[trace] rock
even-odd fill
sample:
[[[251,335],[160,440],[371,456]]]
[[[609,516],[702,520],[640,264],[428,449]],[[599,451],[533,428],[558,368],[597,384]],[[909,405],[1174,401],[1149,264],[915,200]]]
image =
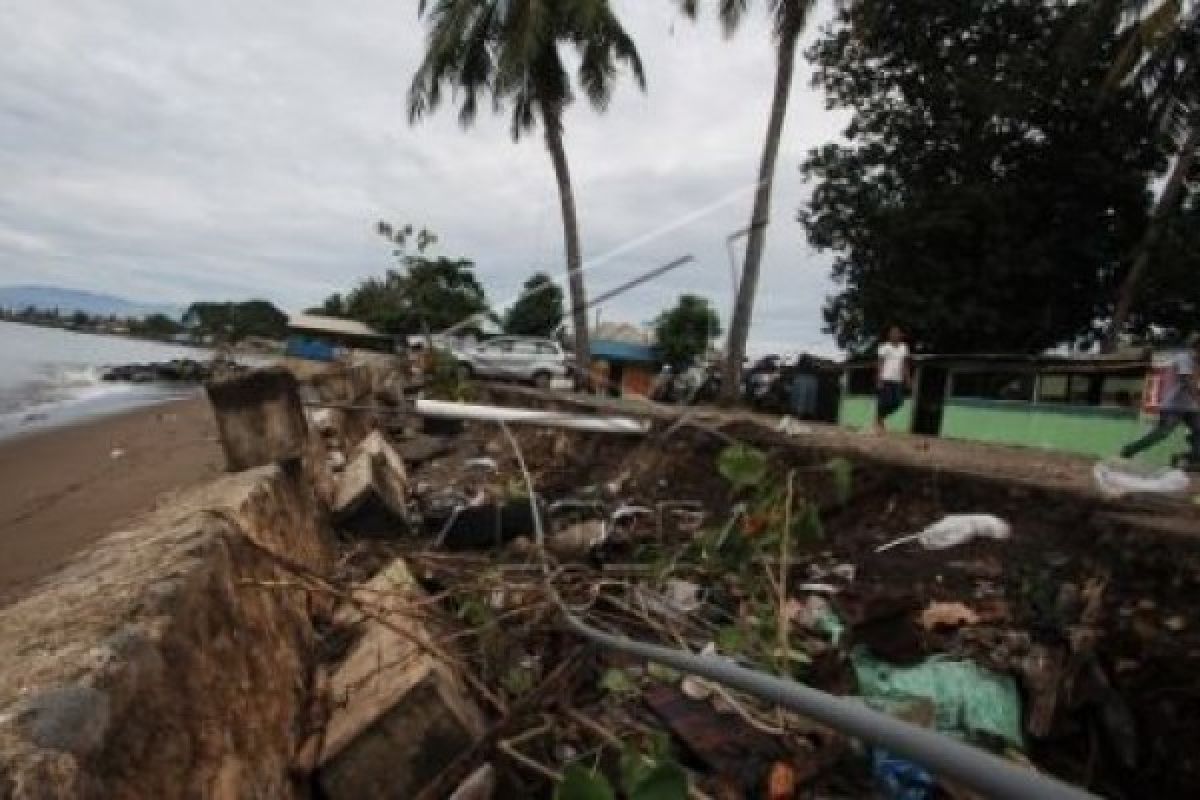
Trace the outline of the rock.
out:
[[[419,622],[412,606],[425,598],[402,560],[397,560],[355,595],[361,604],[374,610],[375,618],[363,619],[364,633],[330,677],[333,712],[319,741],[310,740],[304,750],[318,749],[312,762],[318,765],[320,786],[328,800],[348,800],[369,797],[411,797],[440,773],[444,766],[483,736],[484,722],[481,713],[470,700],[461,681],[448,664],[432,655],[422,644],[436,642],[436,636]]]
[[[359,445],[346,465],[339,479],[333,504],[335,520],[341,528],[363,536],[394,536],[398,531],[407,529],[407,473],[403,462],[380,432],[376,431],[368,435]]]
[[[447,453],[453,449],[452,440],[444,437],[421,435],[399,441],[396,446],[397,451],[405,462],[412,464],[420,464]]]
[[[546,548],[548,552],[561,559],[577,559],[585,557],[593,548],[602,543],[606,537],[606,526],[604,520],[588,520],[569,527],[550,536],[546,542]]]
[[[86,686],[67,686],[42,692],[29,699],[18,713],[18,719],[25,729],[30,740],[38,746],[82,757],[96,752],[104,744],[111,717],[109,698],[105,692]]]
[[[246,375],[208,384],[207,391],[216,420],[229,471],[236,472],[259,466],[301,460],[308,446],[309,434],[307,420],[299,397],[296,378],[284,368],[254,371]]]

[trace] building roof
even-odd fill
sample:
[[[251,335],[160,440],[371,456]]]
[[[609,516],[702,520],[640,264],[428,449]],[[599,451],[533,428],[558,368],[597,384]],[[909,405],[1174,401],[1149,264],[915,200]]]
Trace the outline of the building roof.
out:
[[[642,345],[653,345],[657,342],[654,332],[629,323],[615,322],[603,322],[593,328],[591,332],[591,339]]]
[[[601,339],[591,341],[591,354],[593,358],[609,361],[658,364],[662,362],[656,348],[648,345]]]
[[[381,334],[363,323],[352,320],[308,314],[291,314],[287,325],[290,329],[358,337],[383,338],[386,334]]]

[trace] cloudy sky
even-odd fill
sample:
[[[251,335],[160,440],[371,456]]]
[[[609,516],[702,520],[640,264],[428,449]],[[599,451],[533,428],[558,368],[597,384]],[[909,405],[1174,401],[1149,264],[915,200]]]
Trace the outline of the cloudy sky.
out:
[[[186,303],[196,299],[267,297],[287,309],[300,309],[389,266],[386,245],[372,231],[378,218],[426,225],[440,234],[440,253],[474,258],[494,304],[504,307],[533,269],[562,272],[561,228],[552,169],[538,135],[513,144],[505,117],[483,116],[471,130],[462,130],[450,109],[411,128],[405,117],[405,94],[424,42],[414,0],[0,0],[0,284],[37,283],[109,292],[141,301]],[[774,75],[767,21],[754,15],[734,39],[725,42],[715,24],[692,25],[677,18],[670,0],[613,0],[644,55],[649,85],[645,96],[627,81],[604,116],[579,103],[567,113],[567,138],[593,294],[676,257],[692,253],[697,262],[600,309],[604,320],[646,322],[684,290],[709,294],[727,319],[732,287],[724,237],[746,224]],[[794,216],[807,191],[796,169],[808,148],[836,137],[844,122],[808,84],[808,65],[799,65],[785,134],[752,344],[753,351],[829,350],[819,309],[828,290],[828,257],[812,253]],[[829,16],[830,2],[821,2],[807,40]]]

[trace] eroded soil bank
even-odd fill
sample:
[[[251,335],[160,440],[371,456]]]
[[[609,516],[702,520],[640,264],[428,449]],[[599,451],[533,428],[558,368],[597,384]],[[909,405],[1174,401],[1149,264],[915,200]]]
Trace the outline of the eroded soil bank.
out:
[[[589,521],[610,520],[605,542],[557,553],[556,587],[599,626],[698,651],[711,642],[721,652],[769,671],[779,671],[777,633],[781,608],[788,618],[788,646],[799,653],[781,669],[804,683],[839,694],[859,694],[854,664],[861,654],[903,668],[939,655],[978,665],[1016,683],[1023,747],[975,736],[974,741],[1108,797],[1187,797],[1200,785],[1200,541],[1135,525],[1126,506],[1101,502],[1093,494],[883,461],[778,435],[750,422],[703,429],[662,425],[646,439],[524,430],[517,434],[547,515],[550,539]],[[771,711],[744,697],[745,715],[708,696],[682,725],[661,711],[662,691],[679,691],[681,679],[591,648],[561,631],[525,536],[497,549],[452,553],[430,548],[428,538],[407,536],[397,542],[347,545],[356,576],[400,553],[458,626],[455,639],[475,673],[500,699],[491,708],[517,743],[492,759],[520,796],[550,796],[549,774],[560,776],[585,752],[604,762],[620,753],[614,743],[637,741],[646,753],[655,732],[672,733],[673,755],[711,796],[760,796],[775,765],[788,764],[806,787],[845,796],[866,796],[877,789],[867,755],[827,731],[816,735],[794,720],[779,726]],[[409,471],[417,498],[457,491],[464,502],[503,504],[523,496],[523,478],[506,440],[494,428],[473,428],[455,440],[453,452]],[[878,546],[956,513],[994,514],[1011,524],[1011,539],[977,541],[940,551],[911,544],[876,553]],[[734,487],[717,464],[733,442],[751,446],[767,455],[766,491]],[[779,498],[762,506],[761,495],[785,492],[790,475],[792,516],[815,515],[810,526],[791,529],[783,599],[777,554]],[[746,757],[721,760],[679,730],[705,726],[737,732],[724,745]],[[731,527],[750,543],[743,554],[730,556],[711,549],[711,535]],[[831,609],[847,631],[835,646],[811,617],[812,609]],[[699,603],[670,607],[679,584],[701,587]],[[653,511],[628,525],[611,521],[638,507]],[[750,515],[733,522],[739,502],[750,506]],[[568,679],[553,671],[574,658]],[[620,785],[615,760],[608,767],[610,782]],[[526,694],[535,696],[534,709],[520,708]],[[549,677],[570,687],[542,688]],[[1186,506],[1178,518],[1195,523]],[[581,720],[600,722],[600,734]]]

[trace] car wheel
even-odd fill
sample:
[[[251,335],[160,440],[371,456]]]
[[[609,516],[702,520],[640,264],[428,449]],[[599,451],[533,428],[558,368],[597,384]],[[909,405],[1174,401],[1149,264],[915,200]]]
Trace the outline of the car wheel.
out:
[[[534,385],[543,390],[549,389],[552,381],[552,375],[548,372],[539,372],[534,374],[533,379]]]

